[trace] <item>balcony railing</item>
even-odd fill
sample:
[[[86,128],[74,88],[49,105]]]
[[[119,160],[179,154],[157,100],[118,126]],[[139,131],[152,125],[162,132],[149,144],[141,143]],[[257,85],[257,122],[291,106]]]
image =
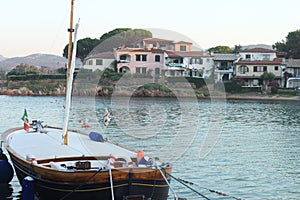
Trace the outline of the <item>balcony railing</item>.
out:
[[[170,67],[182,67],[185,65],[182,63],[167,63],[166,65]]]
[[[222,68],[218,69],[216,68],[215,72],[222,73],[233,73],[233,68]]]

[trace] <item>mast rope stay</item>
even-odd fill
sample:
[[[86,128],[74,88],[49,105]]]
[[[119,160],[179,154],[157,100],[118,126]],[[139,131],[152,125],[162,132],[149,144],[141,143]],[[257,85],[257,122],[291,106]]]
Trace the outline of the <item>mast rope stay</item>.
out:
[[[79,19],[77,24],[76,25],[74,35],[74,43],[72,52],[72,56],[70,69],[70,73],[68,78],[66,95],[66,99],[65,116],[63,130],[63,137],[64,141],[65,141],[65,137],[68,137],[68,126],[70,110],[71,103],[71,99],[72,89],[73,79],[76,62],[77,41],[77,36],[79,24],[80,19]],[[68,142],[64,142],[65,145],[67,145],[67,143]]]

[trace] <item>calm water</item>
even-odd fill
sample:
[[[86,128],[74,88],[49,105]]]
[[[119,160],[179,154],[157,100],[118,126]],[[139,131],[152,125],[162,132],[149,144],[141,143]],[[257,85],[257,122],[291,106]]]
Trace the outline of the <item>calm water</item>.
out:
[[[159,98],[135,99],[118,98],[110,99],[74,97],[70,123],[70,127],[81,129],[80,119],[90,124],[94,128],[85,131],[96,130],[103,133],[110,139],[136,150],[142,149],[151,154],[156,155],[173,164],[173,176],[193,182],[192,187],[210,199],[234,199],[229,197],[223,197],[209,191],[206,189],[214,189],[235,197],[246,199],[300,199],[300,101],[260,101],[230,100],[224,103],[219,101],[212,103],[208,100],[198,100],[187,99],[183,100]],[[63,122],[64,112],[64,97],[18,97],[0,96],[0,133],[12,127],[22,126],[21,118],[26,107],[30,119],[38,119],[43,120],[45,124],[61,126]],[[21,189],[16,178],[9,185],[0,187],[0,199],[20,199],[20,193]],[[200,199],[202,198],[173,180],[172,185],[178,196],[190,199]],[[106,130],[102,125],[102,117],[106,107],[111,111],[112,121]]]

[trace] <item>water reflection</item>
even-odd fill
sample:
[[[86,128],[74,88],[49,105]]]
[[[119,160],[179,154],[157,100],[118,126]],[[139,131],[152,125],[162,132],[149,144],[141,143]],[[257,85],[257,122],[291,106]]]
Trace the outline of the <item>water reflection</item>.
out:
[[[11,184],[6,184],[2,183],[4,184],[0,184],[0,199],[10,199],[12,200],[13,198],[12,193],[13,195],[13,188]]]
[[[116,113],[110,100],[105,98],[89,98],[79,97],[74,99],[70,126],[76,129],[82,129],[78,120],[87,118],[92,125],[92,129],[83,129],[88,132],[96,129],[112,140],[133,149],[142,149],[149,153],[157,153],[163,146],[167,146],[176,136],[177,130],[184,130],[195,129],[197,133],[185,151],[181,152],[182,156],[173,162],[173,175],[193,182],[199,185],[228,193],[241,198],[250,199],[297,199],[300,195],[299,185],[300,181],[300,110],[299,101],[277,101],[273,102],[267,101],[241,100],[228,100],[224,126],[216,145],[210,153],[204,158],[199,158],[198,152],[210,126],[209,125],[210,120],[217,121],[211,114],[213,110],[209,100],[199,100],[198,104],[199,112],[198,119],[190,118],[194,122],[188,121],[182,122],[182,110],[177,99],[152,98],[140,99],[131,99],[129,105],[119,104],[117,109],[129,126],[124,126],[122,130],[116,120]],[[40,119],[51,125],[59,125],[63,123],[63,104],[64,98],[56,97],[14,97],[0,96],[0,103],[2,115],[0,115],[0,132],[15,126],[22,126],[20,119],[23,114],[23,110],[26,106],[30,119]],[[20,187],[18,181],[14,179],[10,185],[0,189],[0,198],[20,199]],[[199,199],[194,193],[173,181],[172,185],[180,197],[191,199]],[[106,107],[110,110],[112,119],[110,124],[106,129],[101,125]],[[180,140],[172,145],[169,154],[174,153],[173,149],[183,149],[187,140]],[[196,189],[212,199],[222,199],[221,197],[211,194],[194,185]],[[135,130],[141,134],[145,134],[143,138],[134,137],[126,131]],[[187,116],[192,116],[194,105],[190,103]],[[157,126],[153,125],[154,119],[158,121]]]

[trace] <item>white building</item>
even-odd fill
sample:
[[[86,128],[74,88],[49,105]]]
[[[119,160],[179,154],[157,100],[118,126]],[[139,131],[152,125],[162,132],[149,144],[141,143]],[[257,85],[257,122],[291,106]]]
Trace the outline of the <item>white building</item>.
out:
[[[115,57],[113,52],[101,52],[103,53],[92,54],[94,55],[89,55],[85,60],[83,67],[85,69],[90,69],[93,71],[97,70],[98,69],[102,71],[103,71],[107,68],[110,68],[114,70],[115,61]]]

